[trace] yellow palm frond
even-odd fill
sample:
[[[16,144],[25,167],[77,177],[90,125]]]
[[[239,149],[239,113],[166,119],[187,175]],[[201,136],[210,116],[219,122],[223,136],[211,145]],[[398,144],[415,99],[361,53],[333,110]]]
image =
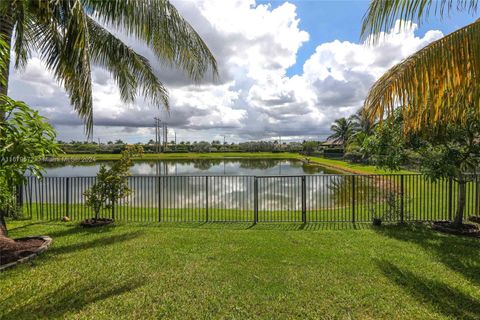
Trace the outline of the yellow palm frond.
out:
[[[406,131],[415,131],[432,123],[465,122],[468,108],[473,108],[476,115],[480,116],[480,21],[477,21],[430,44],[393,67],[374,83],[364,103],[364,108],[371,119],[380,119],[393,114],[394,109],[401,106],[403,110]]]
[[[380,37],[382,32],[388,32],[395,26],[397,21],[400,21],[400,27],[409,27],[413,21],[421,25],[427,19],[429,15],[435,15],[440,17],[449,16],[452,11],[463,11],[473,15],[477,12],[478,6],[478,0],[382,0],[371,0],[367,11],[363,19],[361,35],[363,39],[367,39],[370,42],[376,42]]]

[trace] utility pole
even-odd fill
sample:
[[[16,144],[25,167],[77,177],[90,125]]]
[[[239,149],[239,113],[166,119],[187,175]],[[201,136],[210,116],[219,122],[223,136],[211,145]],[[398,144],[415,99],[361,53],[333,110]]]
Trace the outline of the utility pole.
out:
[[[160,127],[161,121],[159,118],[155,117],[154,119],[155,127],[155,152],[159,153],[161,148],[160,146],[161,144],[161,132]]]
[[[168,144],[168,127],[167,123],[162,122],[159,118],[155,117],[154,116],[155,137],[155,152],[159,153],[163,151],[166,151]],[[176,140],[175,143],[176,145]]]
[[[165,152],[167,148],[168,140],[168,128],[166,123],[163,123],[164,139],[163,148],[163,152]]]

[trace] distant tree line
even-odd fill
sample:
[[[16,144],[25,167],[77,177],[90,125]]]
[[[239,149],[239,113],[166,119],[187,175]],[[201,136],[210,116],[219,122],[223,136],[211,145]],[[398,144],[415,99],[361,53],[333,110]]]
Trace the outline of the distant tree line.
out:
[[[310,153],[315,151],[320,142],[307,141],[301,142],[286,142],[280,143],[277,141],[253,141],[237,143],[223,143],[218,140],[214,140],[210,142],[206,141],[180,141],[178,144],[173,141],[169,142],[166,147],[162,152],[171,153],[186,153],[191,152],[198,153],[221,152],[306,152]],[[121,140],[109,141],[104,143],[100,143],[93,141],[75,141],[73,140],[69,142],[58,141],[61,148],[66,154],[99,154],[103,153],[118,154],[124,150],[126,143]],[[145,153],[156,153],[155,141],[151,140],[146,143],[136,143],[143,147]]]

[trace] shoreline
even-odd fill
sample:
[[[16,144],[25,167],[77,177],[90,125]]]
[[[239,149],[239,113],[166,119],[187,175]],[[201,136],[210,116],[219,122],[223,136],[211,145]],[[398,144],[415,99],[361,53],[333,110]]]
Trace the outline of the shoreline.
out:
[[[265,152],[247,152],[243,153],[237,152],[229,153],[178,153],[156,154],[144,154],[140,157],[136,157],[133,161],[166,160],[222,160],[226,159],[231,160],[241,159],[290,160],[296,160],[301,161],[307,165],[320,166],[335,171],[340,171],[341,173],[356,174],[374,174],[413,173],[415,172],[403,170],[396,172],[389,171],[377,168],[371,165],[351,163],[341,160],[306,156],[297,153],[281,152],[277,153]],[[52,162],[85,162],[85,158],[91,161],[115,161],[120,158],[120,154],[65,154],[54,158]]]

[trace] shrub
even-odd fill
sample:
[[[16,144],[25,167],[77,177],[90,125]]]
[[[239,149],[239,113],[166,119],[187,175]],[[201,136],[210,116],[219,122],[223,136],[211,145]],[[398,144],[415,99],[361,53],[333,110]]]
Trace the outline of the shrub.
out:
[[[97,176],[96,182],[84,194],[86,200],[85,204],[90,207],[91,207],[95,215],[95,219],[97,219],[101,210],[106,209],[112,209],[112,216],[114,216],[114,208],[118,200],[125,198],[132,192],[128,185],[128,176],[130,176],[129,168],[133,165],[133,157],[143,153],[143,150],[141,146],[136,145],[134,146],[126,146],[124,150],[122,151],[120,160],[114,163],[109,170],[105,165],[101,166]]]

